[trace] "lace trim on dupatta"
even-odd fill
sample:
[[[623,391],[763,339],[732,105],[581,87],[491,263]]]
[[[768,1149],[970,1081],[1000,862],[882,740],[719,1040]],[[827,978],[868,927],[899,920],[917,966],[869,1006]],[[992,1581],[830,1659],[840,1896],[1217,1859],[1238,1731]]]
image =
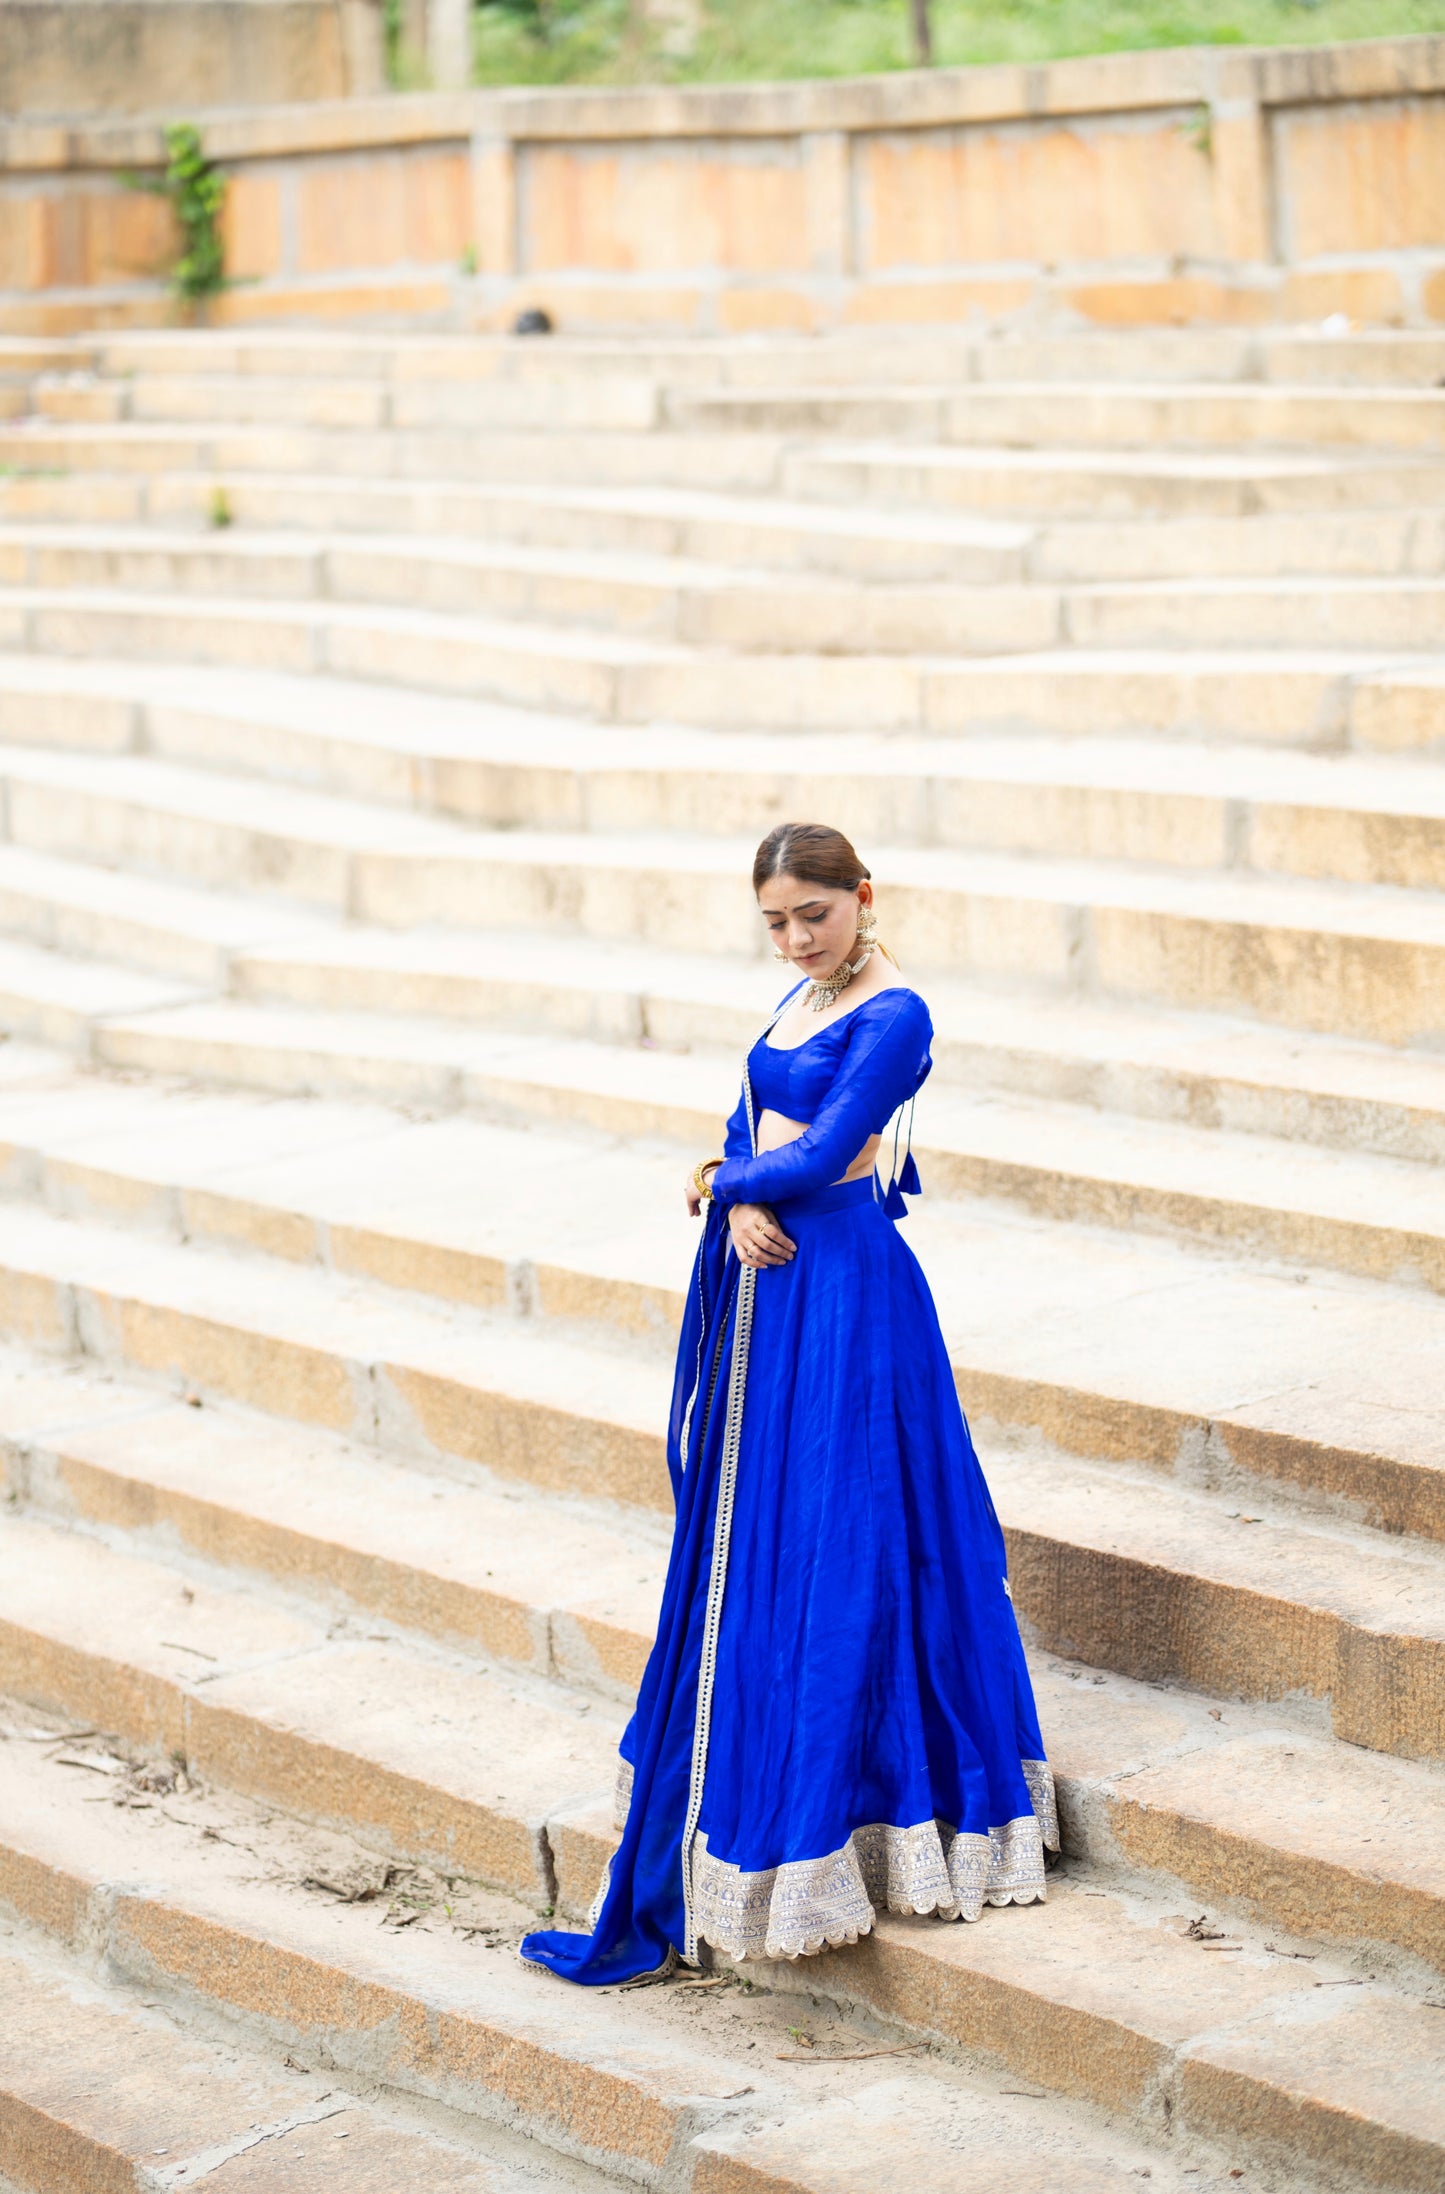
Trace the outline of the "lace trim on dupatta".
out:
[[[877,1911],[936,1914],[945,1919],[977,1920],[984,1907],[1046,1901],[1044,1849],[1058,1847],[1051,1776],[1044,1762],[1024,1762],[1024,1769],[1035,1803],[1046,1794],[1046,1807],[981,1834],[960,1834],[942,1822],[928,1821],[901,1828],[876,1823],[858,1828],[841,1849],[821,1858],[749,1873],[711,1855],[704,1833],[696,1837],[692,1871],[696,1933],[732,1958],[794,1958],[857,1940],[871,1931]]]
[[[728,1568],[732,1515],[747,1377],[757,1269],[746,1264],[740,1268],[719,1473],[712,1558],[705,1609],[698,1678],[689,1796],[681,1843],[684,1930],[683,1959],[696,1963],[699,1935],[695,1873],[698,1854],[705,1854],[705,1841],[697,1835],[706,1776],[718,1637]],[[746,1055],[741,1078],[751,1152],[757,1156],[756,1115]],[[785,997],[762,1031],[764,1037],[781,1017],[788,1001]]]
[[[1020,1764],[1035,1817],[1039,1824],[1043,1848],[1056,1853],[1061,1847],[1054,1776],[1046,1761],[1023,1759]]]

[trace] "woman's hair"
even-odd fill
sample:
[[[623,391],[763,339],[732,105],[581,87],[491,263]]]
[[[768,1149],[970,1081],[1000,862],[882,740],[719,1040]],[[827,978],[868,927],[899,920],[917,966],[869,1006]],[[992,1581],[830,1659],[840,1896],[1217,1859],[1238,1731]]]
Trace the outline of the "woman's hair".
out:
[[[782,823],[767,834],[759,846],[752,869],[752,883],[756,895],[771,878],[786,874],[806,882],[837,889],[851,890],[871,875],[848,839],[839,830],[820,824]]]

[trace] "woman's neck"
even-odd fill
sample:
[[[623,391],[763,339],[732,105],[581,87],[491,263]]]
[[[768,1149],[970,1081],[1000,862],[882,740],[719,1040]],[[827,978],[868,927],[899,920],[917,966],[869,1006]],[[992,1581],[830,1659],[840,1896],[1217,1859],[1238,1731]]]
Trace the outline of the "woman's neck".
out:
[[[797,1016],[812,1027],[840,1016],[879,991],[892,987],[895,981],[891,964],[875,945],[868,949],[862,965],[826,1004],[815,1007],[809,993],[816,982],[830,979],[803,975],[788,1011],[789,1018]],[[865,949],[860,945],[853,954],[851,964],[856,962]]]

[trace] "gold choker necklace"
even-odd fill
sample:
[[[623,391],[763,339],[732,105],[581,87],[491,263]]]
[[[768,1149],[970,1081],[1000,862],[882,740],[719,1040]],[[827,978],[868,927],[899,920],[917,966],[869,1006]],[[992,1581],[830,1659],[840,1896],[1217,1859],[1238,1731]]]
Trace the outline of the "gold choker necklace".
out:
[[[807,1004],[816,1012],[822,1012],[834,1003],[855,976],[864,966],[875,948],[870,943],[853,964],[845,962],[828,977],[810,980],[805,996]]]

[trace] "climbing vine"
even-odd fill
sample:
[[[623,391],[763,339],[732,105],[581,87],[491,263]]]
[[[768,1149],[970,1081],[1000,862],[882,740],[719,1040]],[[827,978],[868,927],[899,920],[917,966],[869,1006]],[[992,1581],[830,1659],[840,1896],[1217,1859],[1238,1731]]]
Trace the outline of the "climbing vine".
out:
[[[195,304],[218,294],[226,285],[223,238],[220,224],[226,189],[225,175],[206,156],[199,131],[192,124],[174,123],[163,129],[168,162],[162,177],[126,175],[127,184],[165,197],[171,205],[181,235],[181,252],[169,272],[173,289],[184,299]]]

